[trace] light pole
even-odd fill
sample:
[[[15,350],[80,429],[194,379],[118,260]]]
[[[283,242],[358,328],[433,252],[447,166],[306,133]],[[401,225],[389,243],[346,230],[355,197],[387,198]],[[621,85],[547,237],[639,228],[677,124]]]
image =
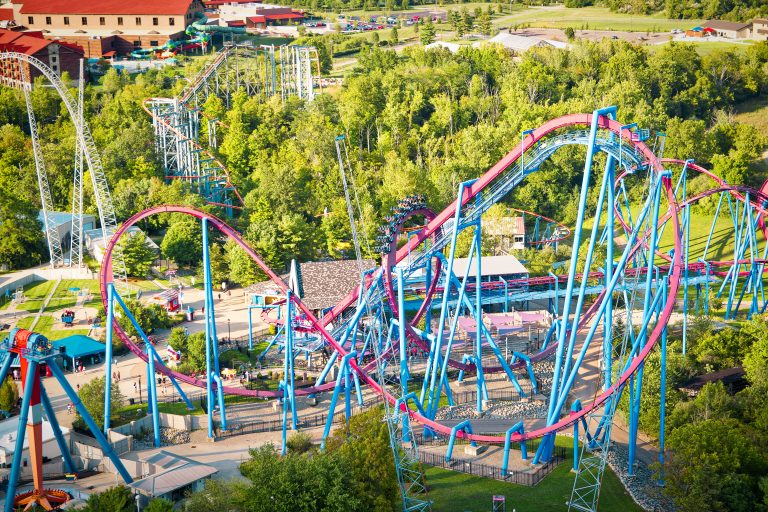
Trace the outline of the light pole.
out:
[[[136,506],[137,512],[141,512],[140,504],[141,502],[140,494],[136,492],[135,496]]]
[[[231,342],[231,337],[230,322],[230,318],[227,318],[228,336],[228,342],[232,343]]]
[[[139,376],[138,379],[138,386],[139,398],[139,402],[140,404],[144,402],[142,400],[141,381],[141,376]]]

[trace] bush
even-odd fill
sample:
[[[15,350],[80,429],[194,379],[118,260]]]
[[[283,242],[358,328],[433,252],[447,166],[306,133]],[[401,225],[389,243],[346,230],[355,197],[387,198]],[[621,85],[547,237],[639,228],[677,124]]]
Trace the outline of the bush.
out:
[[[286,445],[288,453],[301,454],[311,451],[314,447],[311,436],[305,432],[296,432],[288,438],[286,442]]]

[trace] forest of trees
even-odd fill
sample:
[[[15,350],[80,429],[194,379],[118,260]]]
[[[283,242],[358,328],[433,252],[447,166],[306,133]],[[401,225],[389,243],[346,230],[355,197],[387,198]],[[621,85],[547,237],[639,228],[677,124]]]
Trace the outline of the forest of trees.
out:
[[[334,137],[346,132],[351,143],[354,176],[372,239],[382,218],[402,196],[424,193],[431,207],[439,209],[453,200],[458,182],[480,175],[515,145],[520,133],[564,113],[587,112],[605,105],[617,104],[620,120],[667,132],[666,157],[692,158],[733,183],[760,184],[756,160],[766,146],[766,137],[750,126],[733,122],[733,106],[768,91],[768,43],[755,44],[742,53],[723,51],[700,57],[690,45],[670,44],[653,50],[621,41],[578,42],[571,51],[537,48],[516,61],[499,48],[464,49],[457,54],[412,47],[400,54],[375,48],[366,50],[340,92],[321,95],[311,105],[276,97],[265,102],[236,93],[228,111],[216,97],[210,97],[202,110],[223,120],[218,152],[245,201],[245,210],[232,221],[274,270],[283,270],[293,257],[302,260],[349,255],[349,228],[336,160]],[[185,85],[173,71],[154,71],[131,77],[110,70],[99,87],[86,88],[87,114],[111,185],[118,221],[150,206],[165,203],[204,206],[202,199],[178,181],[166,185],[153,150],[151,122],[139,104],[145,97],[174,95]],[[0,229],[11,233],[0,238],[1,263],[18,267],[43,257],[42,235],[28,227],[39,202],[22,98],[17,91],[1,88],[0,97],[0,210],[19,222],[4,222]],[[568,224],[575,220],[582,149],[569,147],[558,152],[509,198],[513,206],[546,215]],[[71,202],[71,171],[74,142],[73,127],[66,117],[58,117],[62,105],[51,89],[39,88],[33,92],[38,118],[43,120],[43,141],[56,208],[67,210]],[[150,234],[167,234],[161,245],[163,255],[182,265],[199,263],[199,233],[189,227],[191,220],[177,214],[149,218],[141,227]],[[234,283],[249,284],[261,277],[241,250],[230,243],[216,247],[213,259],[219,273],[229,274]],[[96,210],[87,188],[89,211]],[[184,71],[191,74],[201,65],[197,63]]]

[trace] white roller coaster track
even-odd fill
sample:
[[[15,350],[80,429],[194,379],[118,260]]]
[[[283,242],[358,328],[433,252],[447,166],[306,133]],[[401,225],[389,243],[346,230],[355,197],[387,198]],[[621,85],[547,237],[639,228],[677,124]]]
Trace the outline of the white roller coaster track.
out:
[[[103,239],[106,244],[118,226],[108,184],[98,152],[88,126],[84,119],[78,115],[78,105],[69,90],[54,71],[41,61],[31,56],[15,52],[2,52],[0,56],[0,60],[11,61],[16,61],[20,69],[24,69],[24,62],[40,71],[55,89],[64,103],[76,129],[77,144],[83,152],[83,156],[90,172],[95,197],[99,214]],[[122,251],[115,247],[119,250],[114,257],[113,265],[115,277],[117,281],[127,282],[125,266]],[[21,84],[21,89],[26,89],[26,84]]]

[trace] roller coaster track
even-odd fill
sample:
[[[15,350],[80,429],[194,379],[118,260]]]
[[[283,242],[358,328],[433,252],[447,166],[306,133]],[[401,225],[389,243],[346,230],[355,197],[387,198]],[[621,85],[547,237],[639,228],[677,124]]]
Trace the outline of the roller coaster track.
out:
[[[589,125],[592,119],[591,114],[574,114],[555,119],[534,130],[521,146],[516,147],[466,190],[464,195],[441,212],[405,245],[394,253],[395,261],[399,264],[408,258],[411,251],[429,237],[438,236],[452,217],[457,207],[464,207],[481,192],[485,198],[480,207],[469,208],[467,215],[479,215],[490,206],[489,196],[498,200],[515,185],[502,185],[485,189],[519,160],[523,152],[531,149],[545,137],[560,129]],[[656,325],[624,373],[581,411],[562,418],[548,426],[522,434],[512,434],[512,442],[541,437],[568,427],[602,404],[631,377],[658,340],[674,308],[682,267],[680,237],[675,236],[675,249],[670,266],[668,299]],[[142,212],[129,219],[115,235],[108,248],[101,274],[102,298],[106,306],[108,284],[112,279],[111,252],[122,232],[145,217],[162,212],[180,212],[199,218],[207,217],[210,223],[242,247],[277,286],[285,293],[289,287],[260,258],[235,230],[221,220],[203,212],[185,206],[160,206]],[[628,153],[619,147],[623,160],[632,161],[637,168],[644,161],[650,162],[648,169],[658,175],[661,180],[664,195],[669,205],[673,232],[679,235],[680,229],[674,192],[668,176],[662,174],[663,167],[651,150],[641,143],[632,141],[632,132],[604,115],[599,118],[599,128],[610,131],[623,140],[622,145],[632,146]],[[354,292],[321,321],[293,294],[291,298],[297,308],[312,324],[315,330],[340,357],[348,353],[324,327],[353,303],[358,292]],[[364,369],[353,357],[348,364],[364,383],[393,403],[395,398],[379,386],[369,373],[370,367]],[[400,406],[410,417],[438,433],[449,434],[451,429],[417,412],[406,410],[405,406]],[[606,298],[601,294],[583,316],[577,328],[583,327],[593,317],[602,315]],[[460,432],[457,436],[484,443],[503,443],[506,437]],[[259,396],[276,396],[280,393],[224,387],[226,393]],[[161,366],[160,371],[173,375],[180,381],[203,387],[205,383],[185,375],[177,374]],[[144,357],[142,352],[117,325],[116,333],[137,356]],[[536,153],[529,155],[532,167],[541,164],[536,155],[551,154],[554,150],[547,144]],[[296,395],[307,394],[330,389],[331,384],[297,390]],[[513,179],[504,181],[516,184],[525,176],[519,170]],[[631,254],[641,249],[642,242],[638,242],[632,247]],[[383,267],[375,271],[377,276],[389,271]],[[572,143],[579,143],[580,137],[571,137]],[[601,148],[611,148],[611,144],[602,144]],[[432,247],[436,249],[443,246],[436,243]]]
[[[116,217],[108,183],[98,151],[88,125],[82,117],[78,115],[78,106],[69,89],[61,80],[59,76],[43,62],[29,55],[13,52],[2,52],[0,56],[0,61],[8,61],[20,68],[27,64],[39,70],[50,83],[59,95],[66,108],[75,128],[79,145],[82,150],[90,172],[94,194],[99,215],[103,239],[106,243],[117,229]],[[120,285],[127,282],[125,266],[121,247],[116,246],[113,255],[114,260],[114,271]]]

